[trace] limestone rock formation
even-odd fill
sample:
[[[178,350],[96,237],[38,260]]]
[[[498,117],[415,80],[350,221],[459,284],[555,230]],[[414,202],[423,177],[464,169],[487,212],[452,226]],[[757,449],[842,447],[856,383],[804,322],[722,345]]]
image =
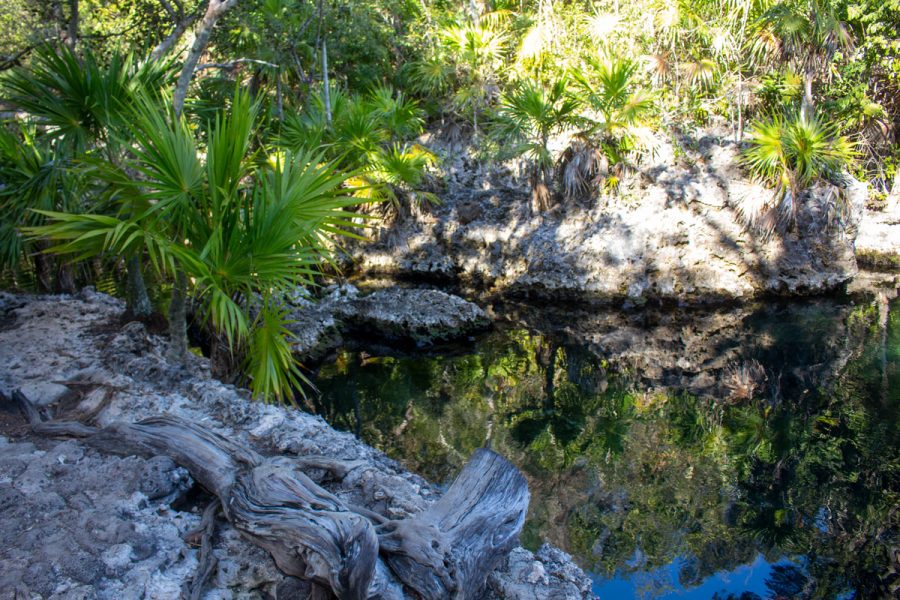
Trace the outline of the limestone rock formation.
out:
[[[344,503],[365,508],[392,520],[421,514],[441,496],[440,490],[347,433],[336,432],[318,416],[250,401],[246,392],[210,379],[208,361],[192,356],[184,367],[166,361],[163,342],[136,322],[121,326],[122,302],[88,289],[78,296],[15,297],[15,305],[0,321],[0,388],[7,391],[41,381],[59,382],[73,392],[51,409],[56,419],[90,414],[98,427],[165,414],[198,424],[243,445],[286,456],[322,455],[363,465],[337,483],[325,471],[309,470],[309,475]],[[191,492],[188,475],[165,458],[108,457],[76,441],[61,442],[31,437],[20,415],[5,407],[0,408],[0,527],[5,548],[0,557],[0,598],[175,598],[190,586],[198,564],[199,550],[184,539],[198,525],[208,499]],[[298,582],[278,571],[271,557],[223,522],[218,525],[211,552],[217,560],[205,598],[265,598],[296,587]],[[504,565],[490,577],[513,583],[520,573],[544,572],[526,596],[512,595],[490,581],[484,598],[590,598],[590,582],[567,558],[550,561],[517,552],[518,562]]]
[[[859,228],[859,234],[856,240],[856,249],[857,259],[861,266],[878,269],[900,270],[900,196],[889,200],[887,205],[880,211],[866,211],[862,218]]]
[[[322,298],[315,302],[303,297],[287,299],[292,308],[289,317],[289,328],[295,337],[292,346],[295,354],[305,361],[315,361],[341,344],[348,330],[392,342],[411,342],[418,346],[457,339],[488,327],[491,319],[475,304],[457,296],[437,290],[392,286],[363,295],[354,285],[345,284],[327,288]]]
[[[337,313],[350,324],[369,333],[396,339],[409,339],[420,345],[459,338],[490,325],[490,320],[484,311],[475,304],[457,296],[433,289],[400,288],[395,286],[377,291],[337,306]]]
[[[636,174],[623,179],[618,192],[585,207],[574,201],[534,216],[529,208],[527,185],[521,179],[499,171],[473,173],[455,163],[462,159],[451,153],[446,157],[450,179],[441,205],[394,225],[395,231],[381,230],[375,243],[353,247],[351,256],[362,272],[455,280],[481,290],[542,296],[639,302],[651,299],[697,302],[718,299],[744,299],[769,293],[792,295],[825,292],[851,279],[857,272],[853,243],[866,195],[865,184],[852,181],[845,191],[846,204],[839,206],[830,190],[821,187],[808,192],[799,204],[796,228],[785,234],[764,238],[745,227],[748,203],[758,205],[771,198],[772,192],[747,179],[739,167],[739,145],[724,136],[710,135],[682,140],[677,158],[673,144],[663,144],[657,155]]]

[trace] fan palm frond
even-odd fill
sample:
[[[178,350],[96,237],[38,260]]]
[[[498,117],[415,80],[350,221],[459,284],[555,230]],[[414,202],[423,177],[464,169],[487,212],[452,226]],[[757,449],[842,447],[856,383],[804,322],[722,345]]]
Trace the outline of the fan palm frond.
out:
[[[750,173],[774,189],[772,202],[753,210],[749,220],[753,222],[767,223],[769,232],[789,226],[795,220],[798,202],[803,192],[816,182],[838,180],[856,157],[855,145],[847,138],[839,135],[837,127],[816,117],[809,118],[801,114],[782,116],[778,114],[758,120],[751,128],[748,147],[744,152],[743,161]],[[776,211],[767,217],[761,213],[769,210]]]

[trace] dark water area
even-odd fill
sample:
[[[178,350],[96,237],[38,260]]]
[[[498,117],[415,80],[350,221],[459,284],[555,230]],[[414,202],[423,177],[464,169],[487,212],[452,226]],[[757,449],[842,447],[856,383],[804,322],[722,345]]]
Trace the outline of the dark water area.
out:
[[[546,540],[566,550],[591,575],[600,598],[895,598],[900,580],[900,300],[884,292],[850,298],[779,302],[711,310],[644,310],[628,312],[521,305],[492,306],[499,322],[492,331],[459,345],[401,351],[367,345],[345,349],[318,370],[319,412],[336,427],[348,430],[434,482],[449,483],[473,450],[487,444],[514,462],[527,477],[533,498],[521,542],[533,550]]]

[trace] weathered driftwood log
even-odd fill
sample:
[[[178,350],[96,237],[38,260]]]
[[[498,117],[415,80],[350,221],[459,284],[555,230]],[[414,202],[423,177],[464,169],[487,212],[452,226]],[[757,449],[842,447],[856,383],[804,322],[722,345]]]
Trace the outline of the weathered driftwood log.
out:
[[[116,423],[101,429],[75,422],[46,421],[21,391],[12,393],[36,434],[78,437],[93,446],[116,454],[166,455],[190,471],[195,480],[219,498],[227,520],[249,540],[267,550],[284,573],[319,585],[343,600],[403,598],[400,582],[426,600],[475,598],[489,573],[516,543],[528,507],[527,483],[514,466],[490,450],[478,450],[441,500],[411,519],[390,521],[369,511],[348,506],[301,472],[302,467],[328,468],[337,479],[359,465],[329,459],[265,457],[201,426],[170,417],[157,417],[134,423]]]
[[[390,567],[404,583],[425,598],[471,598],[497,564],[495,559],[505,557],[516,544],[526,515],[529,497],[526,481],[514,466],[494,452],[486,449],[478,449],[445,495],[423,512],[409,519],[389,522],[378,527],[380,549]]]

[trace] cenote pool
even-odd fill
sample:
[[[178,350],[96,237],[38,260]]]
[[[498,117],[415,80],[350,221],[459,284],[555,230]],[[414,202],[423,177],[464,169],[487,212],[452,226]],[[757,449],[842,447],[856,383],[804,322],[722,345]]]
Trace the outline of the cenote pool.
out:
[[[551,309],[526,305],[493,306],[499,322],[492,331],[459,345],[404,350],[363,343],[343,349],[317,371],[318,411],[335,426],[350,431],[431,480],[448,484],[474,449],[487,444],[517,464],[529,480],[533,500],[521,542],[533,550],[546,540],[568,551],[593,578],[595,592],[603,598],[881,598],[897,592],[900,580],[900,302],[882,294],[704,310]]]

